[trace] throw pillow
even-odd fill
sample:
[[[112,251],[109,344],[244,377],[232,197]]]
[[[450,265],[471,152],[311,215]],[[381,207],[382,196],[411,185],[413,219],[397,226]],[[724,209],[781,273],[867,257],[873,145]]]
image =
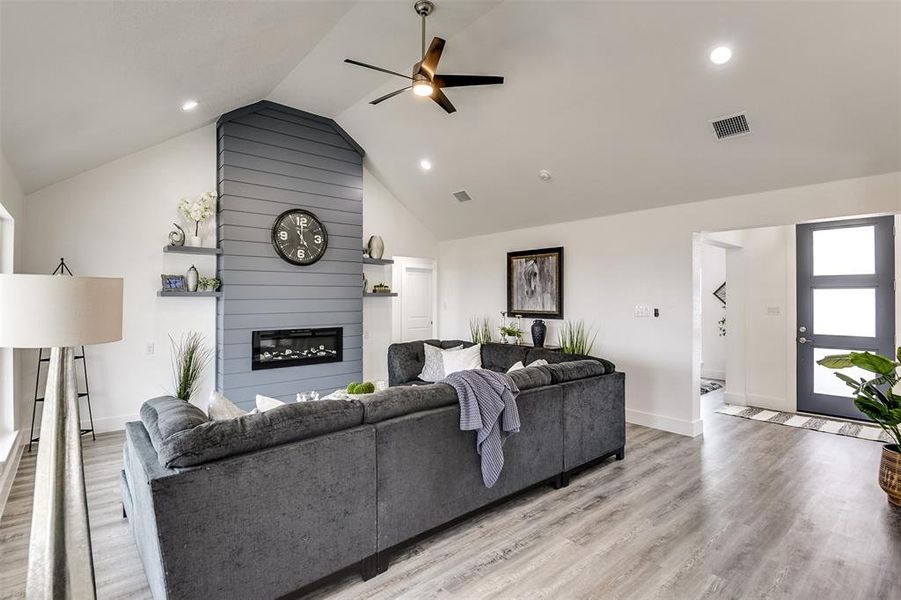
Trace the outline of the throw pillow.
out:
[[[207,413],[210,419],[215,420],[226,420],[236,418],[248,414],[229,400],[219,391],[213,391],[210,396],[207,408]]]
[[[478,369],[482,369],[481,356],[481,344],[477,344],[468,348],[445,351],[442,353],[442,357],[445,377],[452,373],[460,371]]]
[[[258,394],[256,397],[256,405],[257,409],[261,412],[265,412],[269,410],[285,405],[285,402]]]
[[[526,368],[521,361],[516,361],[507,371],[508,374],[521,369]],[[537,359],[528,365],[528,367],[531,367],[547,365],[549,363],[544,359]]]
[[[425,361],[422,371],[418,377],[424,381],[434,383],[442,380],[445,376],[445,370],[442,357],[443,352],[463,349],[462,345],[446,350],[424,343],[424,349]]]

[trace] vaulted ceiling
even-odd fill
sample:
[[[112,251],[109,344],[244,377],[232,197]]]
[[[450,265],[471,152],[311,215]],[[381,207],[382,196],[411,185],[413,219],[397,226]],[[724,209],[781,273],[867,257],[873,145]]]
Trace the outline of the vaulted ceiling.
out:
[[[367,101],[403,85],[402,80],[341,63],[347,56],[407,73],[418,54],[419,24],[410,2],[63,3],[51,10],[46,3],[2,3],[1,86],[3,151],[29,191],[207,122],[228,110],[263,97],[334,118],[367,150],[369,167],[438,237],[447,238],[901,170],[901,3],[855,2],[459,2],[439,0],[427,33],[448,39],[440,72],[505,75],[504,86],[447,90],[458,111],[448,116],[433,103],[407,93],[374,107]],[[746,112],[752,134],[718,142],[708,121],[738,112]],[[717,67],[707,59],[711,48],[721,43],[733,48],[733,61]],[[178,106],[190,96],[202,103],[195,113],[183,113]],[[465,188],[474,200],[460,205],[451,194]],[[427,157],[435,167],[426,173],[417,164]],[[537,178],[541,168],[552,172],[549,183]]]

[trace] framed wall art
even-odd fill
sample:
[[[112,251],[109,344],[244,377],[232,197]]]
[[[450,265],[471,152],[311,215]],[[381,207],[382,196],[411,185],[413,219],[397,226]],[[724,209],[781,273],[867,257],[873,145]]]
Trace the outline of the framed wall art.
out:
[[[552,319],[562,319],[564,314],[563,299],[563,247],[511,252],[507,253],[507,314],[511,316],[521,316],[527,318]]]

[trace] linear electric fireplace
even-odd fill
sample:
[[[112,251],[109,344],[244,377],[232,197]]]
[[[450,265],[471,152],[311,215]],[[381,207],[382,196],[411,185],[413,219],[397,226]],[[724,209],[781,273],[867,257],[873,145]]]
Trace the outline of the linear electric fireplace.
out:
[[[252,337],[252,370],[266,369],[335,362],[341,362],[343,358],[343,327],[331,327],[329,328],[254,331]]]

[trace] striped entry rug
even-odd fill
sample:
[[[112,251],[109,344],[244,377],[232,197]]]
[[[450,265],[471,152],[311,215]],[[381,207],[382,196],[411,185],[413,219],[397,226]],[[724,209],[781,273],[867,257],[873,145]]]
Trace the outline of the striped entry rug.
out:
[[[718,413],[787,426],[876,441],[883,443],[892,443],[891,438],[877,426],[873,426],[821,417],[817,417],[737,405],[724,404],[714,411]]]

